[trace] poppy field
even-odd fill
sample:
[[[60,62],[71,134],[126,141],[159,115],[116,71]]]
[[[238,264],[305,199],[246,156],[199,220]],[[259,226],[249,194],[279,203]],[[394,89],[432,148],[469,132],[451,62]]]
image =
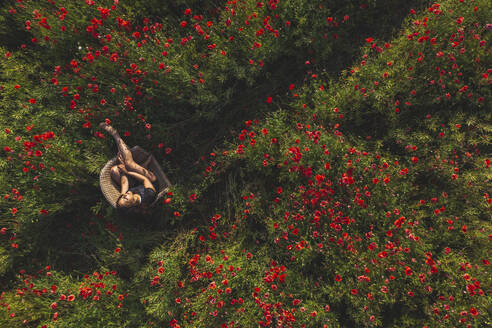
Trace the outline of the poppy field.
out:
[[[490,271],[492,232],[492,87],[492,2],[484,0],[401,1],[393,0],[209,0],[146,1],[140,0],[10,0],[0,10],[0,327],[195,327],[199,328],[280,327],[292,328],[381,327],[492,327],[492,275]],[[106,201],[100,189],[99,172],[117,152],[115,141],[98,126],[102,121],[112,125],[130,147],[138,145],[153,155],[173,185],[147,212],[122,215]]]

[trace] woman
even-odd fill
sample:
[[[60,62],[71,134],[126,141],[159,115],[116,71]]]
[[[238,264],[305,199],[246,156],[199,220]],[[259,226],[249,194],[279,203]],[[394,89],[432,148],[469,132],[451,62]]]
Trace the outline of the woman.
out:
[[[121,164],[111,167],[111,176],[114,181],[121,186],[121,195],[116,203],[117,209],[127,211],[132,208],[140,207],[143,204],[150,204],[155,200],[157,180],[155,174],[148,169],[149,162],[153,159],[151,154],[141,166],[135,162],[129,148],[124,142],[114,128],[102,121],[99,126],[113,136],[116,142],[118,149],[118,159]],[[129,183],[128,176],[136,178],[141,184],[129,189]]]

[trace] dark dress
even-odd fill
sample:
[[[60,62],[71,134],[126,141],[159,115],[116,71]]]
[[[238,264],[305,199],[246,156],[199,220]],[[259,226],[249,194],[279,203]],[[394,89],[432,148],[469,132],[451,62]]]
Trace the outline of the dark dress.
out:
[[[150,188],[145,188],[143,184],[141,184],[129,189],[132,193],[138,193],[141,197],[141,204],[149,204],[149,205],[154,201],[156,196],[156,192]],[[156,189],[157,190],[156,186],[157,180],[155,184],[154,182],[153,184]]]

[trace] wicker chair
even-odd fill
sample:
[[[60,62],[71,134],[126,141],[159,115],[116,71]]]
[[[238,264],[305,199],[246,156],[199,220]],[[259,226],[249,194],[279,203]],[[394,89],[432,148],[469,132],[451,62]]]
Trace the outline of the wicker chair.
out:
[[[115,165],[119,164],[117,157],[114,157],[105,164],[100,173],[100,183],[101,189],[106,199],[111,205],[112,207],[116,208],[116,203],[121,194],[120,191],[120,187],[115,183],[111,177],[111,168]],[[153,207],[157,202],[168,191],[171,184],[167,177],[162,170],[162,169],[153,157],[147,168],[152,171],[156,176],[158,185],[156,197],[150,206]],[[134,146],[131,150],[134,161],[140,164],[144,162],[150,154],[138,146]],[[129,183],[131,187],[135,186],[138,182],[133,178],[129,176]]]

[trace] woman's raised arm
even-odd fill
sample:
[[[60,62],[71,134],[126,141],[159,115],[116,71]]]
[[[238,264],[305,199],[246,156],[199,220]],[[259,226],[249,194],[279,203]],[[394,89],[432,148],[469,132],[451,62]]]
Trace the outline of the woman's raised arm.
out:
[[[155,188],[150,180],[146,177],[145,176],[135,172],[131,171],[130,171],[125,172],[125,173],[136,178],[137,179],[142,182],[145,188],[149,188],[155,191]]]

